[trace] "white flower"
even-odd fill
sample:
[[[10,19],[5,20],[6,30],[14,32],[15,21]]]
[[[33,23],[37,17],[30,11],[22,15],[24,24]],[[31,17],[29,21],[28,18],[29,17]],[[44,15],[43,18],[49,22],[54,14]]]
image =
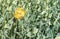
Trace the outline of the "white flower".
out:
[[[39,30],[35,27],[33,30],[33,32],[35,35],[38,31]]]
[[[15,6],[17,3],[17,1],[15,0],[12,2]]]

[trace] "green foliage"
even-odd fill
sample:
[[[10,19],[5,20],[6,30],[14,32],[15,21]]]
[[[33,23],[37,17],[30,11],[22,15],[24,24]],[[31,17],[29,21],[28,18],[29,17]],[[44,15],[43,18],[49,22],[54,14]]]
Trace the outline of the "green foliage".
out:
[[[55,39],[55,38],[58,32],[59,34],[60,31],[60,0],[0,0],[0,39]],[[26,10],[26,14],[23,19],[20,20],[14,19],[14,15],[13,17],[14,12],[17,7],[21,7]]]

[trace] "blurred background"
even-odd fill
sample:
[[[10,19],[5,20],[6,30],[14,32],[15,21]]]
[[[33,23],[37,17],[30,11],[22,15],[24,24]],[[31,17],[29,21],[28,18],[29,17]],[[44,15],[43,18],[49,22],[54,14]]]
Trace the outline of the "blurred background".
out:
[[[0,39],[55,39],[56,36],[59,32],[60,34],[60,0],[0,0]],[[19,19],[19,20],[14,18],[14,15],[13,15],[16,8],[19,8],[17,7],[22,7],[26,12],[25,16],[21,19]]]

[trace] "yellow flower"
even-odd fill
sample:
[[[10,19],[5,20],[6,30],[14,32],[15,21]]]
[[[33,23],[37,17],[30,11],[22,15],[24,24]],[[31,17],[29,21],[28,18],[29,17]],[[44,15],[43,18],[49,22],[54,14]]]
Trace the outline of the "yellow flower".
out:
[[[22,19],[26,13],[26,11],[20,7],[19,7],[15,10],[14,14],[14,18],[18,19]]]

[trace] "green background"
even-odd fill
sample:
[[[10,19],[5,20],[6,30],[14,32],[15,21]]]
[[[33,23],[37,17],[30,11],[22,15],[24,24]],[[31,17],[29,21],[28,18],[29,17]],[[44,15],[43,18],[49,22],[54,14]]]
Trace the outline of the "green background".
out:
[[[56,36],[58,32],[59,34],[60,32],[60,0],[0,0],[0,39],[55,39]],[[20,20],[19,18],[19,20],[15,19],[13,15],[16,8],[19,8],[17,7],[21,7],[26,11],[26,15],[23,17],[24,18]]]

